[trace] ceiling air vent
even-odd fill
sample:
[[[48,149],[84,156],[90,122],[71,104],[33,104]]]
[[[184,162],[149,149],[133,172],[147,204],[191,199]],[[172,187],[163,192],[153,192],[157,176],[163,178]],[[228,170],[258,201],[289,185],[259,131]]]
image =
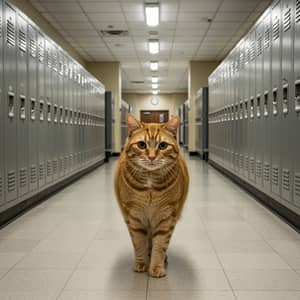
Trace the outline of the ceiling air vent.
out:
[[[100,31],[102,35],[102,36],[107,37],[121,37],[128,36],[129,33],[128,30],[102,30]]]
[[[143,81],[131,81],[131,83],[136,84],[143,84],[145,82]]]

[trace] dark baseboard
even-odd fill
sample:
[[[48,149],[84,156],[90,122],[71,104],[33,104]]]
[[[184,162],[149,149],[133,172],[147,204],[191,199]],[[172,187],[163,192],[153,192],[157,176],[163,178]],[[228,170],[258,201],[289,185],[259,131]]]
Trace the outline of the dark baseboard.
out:
[[[57,183],[49,187],[35,195],[15,205],[0,213],[0,228],[5,226],[23,214],[39,204],[47,200],[49,197],[65,187],[90,172],[102,165],[105,162],[102,160],[89,167],[74,174],[60,182]]]
[[[209,159],[209,164],[222,173],[228,177],[234,182],[236,183],[252,195],[261,203],[270,209],[274,213],[300,233],[300,216],[296,213],[283,205],[268,195],[259,190],[247,182],[215,162]]]
[[[112,155],[113,157],[117,157],[120,156],[120,152],[113,152]]]
[[[196,151],[190,151],[189,154],[191,156],[199,156],[199,153]]]

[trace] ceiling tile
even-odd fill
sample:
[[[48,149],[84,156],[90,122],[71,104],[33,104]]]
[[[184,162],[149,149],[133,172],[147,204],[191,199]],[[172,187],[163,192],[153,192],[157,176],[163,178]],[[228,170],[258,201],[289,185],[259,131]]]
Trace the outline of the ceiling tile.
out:
[[[126,20],[133,22],[143,22],[144,25],[145,23],[145,18],[144,14],[142,14],[138,12],[132,12],[126,11],[125,14]]]
[[[84,30],[78,29],[80,30],[69,29],[68,32],[71,36],[76,37],[93,37],[91,36],[98,37],[99,35],[99,33],[97,31],[93,30]]]
[[[47,11],[45,7],[40,2],[36,1],[31,1],[31,3],[35,8],[36,9],[40,12],[45,12]]]
[[[81,8],[80,7],[77,3],[64,2],[62,1],[58,3],[59,2],[52,2],[48,1],[50,2],[43,2],[43,7],[44,7],[50,12],[70,13],[78,13],[82,12]]]
[[[82,22],[87,21],[87,20],[86,16],[82,13],[55,13],[55,18],[59,21],[66,23],[67,22]]]
[[[112,21],[121,22],[125,22],[125,19],[123,14],[121,13],[88,13],[87,15],[91,21],[96,22],[103,22]]]
[[[121,13],[122,10],[119,2],[111,1],[109,2],[85,2],[81,4],[82,9],[86,12],[89,13]]]
[[[244,0],[226,0],[225,2],[224,0],[220,8],[220,11],[229,12],[249,12],[253,11],[256,7],[260,0],[250,0],[252,1]]]
[[[206,13],[200,12],[180,12],[178,15],[178,21],[181,22],[204,22],[209,18],[213,18],[214,14],[214,12],[204,12]]]
[[[246,20],[249,15],[249,13],[245,12],[218,12],[214,19],[215,22],[242,22]]]
[[[128,29],[127,25],[125,21],[122,22],[109,20],[107,21],[93,21],[92,23],[95,28],[101,30],[128,30]]]
[[[74,30],[78,29],[82,29],[89,30],[87,29],[93,30],[93,27],[88,21],[84,22],[69,22],[59,21],[60,25],[65,29],[72,29]]]
[[[133,2],[123,2],[121,3],[123,11],[128,12],[126,11],[133,12],[144,13],[144,5],[140,1],[137,1]]]
[[[207,12],[212,12],[216,11],[222,0],[213,0],[207,1],[203,0],[200,0],[196,1],[182,1],[181,3],[180,10],[184,12],[204,12],[209,11]]]

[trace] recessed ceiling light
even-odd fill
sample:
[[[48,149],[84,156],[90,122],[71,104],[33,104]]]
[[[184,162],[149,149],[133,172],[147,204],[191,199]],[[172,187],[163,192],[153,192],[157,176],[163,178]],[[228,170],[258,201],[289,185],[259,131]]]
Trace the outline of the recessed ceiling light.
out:
[[[158,90],[152,90],[152,94],[157,95],[158,94]]]
[[[146,4],[145,7],[146,20],[146,24],[149,26],[157,26],[159,23],[159,8],[158,4]]]
[[[156,61],[151,61],[150,63],[150,67],[151,71],[157,71],[158,69],[158,62]]]
[[[158,87],[158,83],[152,83],[152,89],[157,89]]]
[[[158,77],[156,76],[152,76],[152,83],[158,83]]]
[[[159,40],[157,39],[150,39],[149,41],[148,39],[149,48],[149,52],[152,54],[157,54],[159,51]]]

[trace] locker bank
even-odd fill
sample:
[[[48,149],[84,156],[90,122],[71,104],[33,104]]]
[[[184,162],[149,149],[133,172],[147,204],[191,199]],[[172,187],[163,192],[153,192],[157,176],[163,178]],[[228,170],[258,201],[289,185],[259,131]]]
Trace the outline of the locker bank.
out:
[[[294,0],[113,0],[0,0],[0,299],[57,299],[61,300],[102,299],[159,300],[204,299],[249,300],[300,299],[300,0]],[[127,139],[127,117],[129,113],[145,123],[165,123],[177,114],[180,118],[177,140],[188,167],[190,179],[189,191],[182,215],[176,226],[168,250],[167,276],[154,279],[146,273],[133,272],[134,254],[132,244],[114,194],[114,174],[116,165]]]

